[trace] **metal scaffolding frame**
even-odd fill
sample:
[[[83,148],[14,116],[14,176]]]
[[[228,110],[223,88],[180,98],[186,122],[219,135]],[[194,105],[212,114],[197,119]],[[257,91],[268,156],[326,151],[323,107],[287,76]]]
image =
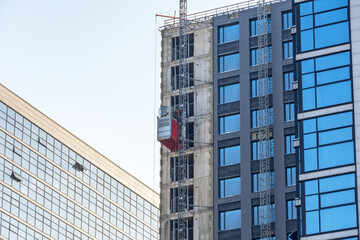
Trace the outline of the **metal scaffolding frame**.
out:
[[[187,225],[186,212],[188,211],[187,206],[186,172],[186,148],[187,144],[186,135],[186,124],[187,110],[186,106],[187,102],[187,98],[186,94],[184,90],[188,85],[188,73],[187,66],[185,60],[187,56],[188,45],[187,36],[187,0],[180,0],[179,13],[180,15],[179,28],[179,94],[178,118],[179,124],[179,134],[178,157],[178,177],[179,175],[178,184],[178,235],[178,240],[187,240]]]
[[[263,0],[259,0],[257,10],[257,20],[258,42],[258,59],[259,99],[259,113],[260,123],[258,135],[259,142],[260,174],[260,237],[264,240],[270,240],[272,235],[271,226],[270,183],[271,185],[270,164],[270,152],[269,129],[270,120],[269,103],[269,88],[268,65],[269,58],[268,41],[268,12],[270,12],[270,4]]]

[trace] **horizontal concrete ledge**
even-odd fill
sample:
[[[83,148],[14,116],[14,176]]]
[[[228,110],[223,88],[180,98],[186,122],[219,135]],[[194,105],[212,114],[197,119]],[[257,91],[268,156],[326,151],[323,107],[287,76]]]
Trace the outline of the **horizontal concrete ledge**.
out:
[[[351,110],[353,109],[353,104],[351,103],[349,104],[341,105],[339,106],[316,110],[311,111],[297,114],[297,119],[300,120],[304,120],[310,118],[331,114],[338,113]]]
[[[294,2],[295,4],[305,2],[310,0],[295,0]]]
[[[332,47],[331,47],[319,50],[311,51],[312,52],[301,53],[296,55],[296,61],[304,60],[310,58],[316,57],[333,53],[341,52],[343,51],[350,50],[350,44],[346,44],[338,46]]]
[[[321,234],[313,236],[303,237],[299,238],[302,240],[322,240],[335,239],[349,237],[354,237],[358,236],[358,230],[356,229],[352,229],[354,230],[350,230],[344,231],[331,233],[325,234]]]
[[[335,175],[348,173],[357,171],[356,170],[354,165],[350,166],[349,166],[331,169],[308,173],[302,174],[299,175],[299,181],[304,181],[316,179]]]

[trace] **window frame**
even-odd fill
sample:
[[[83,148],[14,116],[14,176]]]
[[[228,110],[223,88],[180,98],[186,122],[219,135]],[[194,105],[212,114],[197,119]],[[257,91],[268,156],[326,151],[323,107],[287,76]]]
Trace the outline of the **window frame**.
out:
[[[286,41],[282,43],[283,45],[283,60],[292,59],[294,55],[293,52],[293,42],[291,39],[290,41]]]
[[[293,27],[292,18],[292,11],[284,11],[286,12],[282,12],[282,30],[286,30],[291,29],[292,25]],[[286,22],[285,20],[286,17]]]
[[[240,113],[235,114],[220,116],[219,119],[219,133],[220,135],[225,134],[237,132],[239,132],[241,128],[240,115]],[[226,125],[226,118],[235,117],[237,118],[237,115],[239,119],[238,123],[239,123],[237,127],[237,124],[234,130],[233,129],[227,130],[228,127]],[[236,118],[235,120],[237,120]]]
[[[218,56],[218,73],[224,73],[239,70],[240,68],[240,53],[238,52],[234,53],[232,53]],[[233,66],[234,68],[227,69],[226,64],[226,58],[230,57],[233,56],[235,61]]]
[[[223,44],[232,42],[239,41],[240,32],[239,27],[239,23],[237,22],[235,23],[228,24],[226,25],[218,26],[218,44]],[[225,29],[228,28],[234,27],[237,26],[237,37],[234,38],[236,39],[232,39],[227,41],[225,39]],[[236,35],[236,32],[235,33]],[[224,36],[221,36],[222,35]]]
[[[172,38],[172,43],[171,47],[172,51],[171,58],[172,62],[179,60],[179,36]],[[191,34],[187,34],[187,38],[188,44],[187,43],[188,48],[187,51],[187,57],[185,58],[189,58],[194,56],[194,33],[189,33]]]
[[[227,85],[223,85],[218,87],[219,95],[219,104],[225,104],[240,101],[240,83],[238,82],[236,83],[229,84]],[[232,87],[236,88],[233,90],[238,90],[238,94],[235,99],[226,100],[226,95],[230,93],[226,93],[227,88],[231,88]],[[239,89],[236,89],[237,88]]]

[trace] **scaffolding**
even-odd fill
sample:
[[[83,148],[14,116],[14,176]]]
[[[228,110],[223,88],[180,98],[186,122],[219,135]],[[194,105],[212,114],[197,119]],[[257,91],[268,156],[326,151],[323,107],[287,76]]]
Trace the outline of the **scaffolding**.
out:
[[[257,8],[257,20],[258,42],[258,60],[259,98],[259,117],[260,123],[258,135],[259,142],[260,172],[260,238],[264,240],[270,240],[272,234],[271,230],[270,189],[271,180],[270,169],[270,152],[269,129],[270,120],[269,103],[269,89],[268,66],[269,57],[268,42],[268,14],[270,6],[265,0],[259,0]]]
[[[184,90],[188,85],[188,75],[187,66],[185,61],[187,56],[188,45],[187,36],[187,26],[188,24],[186,19],[187,15],[187,0],[180,0],[179,13],[180,17],[179,24],[179,99],[178,112],[179,132],[178,155],[178,177],[179,175],[178,184],[178,240],[187,240],[187,233],[186,212],[188,211],[187,206],[187,195],[186,180],[187,176],[186,171],[186,149],[187,143],[186,134],[187,100],[187,96]]]

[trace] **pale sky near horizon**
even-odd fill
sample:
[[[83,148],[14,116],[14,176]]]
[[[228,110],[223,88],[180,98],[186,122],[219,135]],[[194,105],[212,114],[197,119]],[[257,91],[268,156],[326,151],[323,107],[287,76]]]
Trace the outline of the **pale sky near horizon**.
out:
[[[135,1],[111,0],[10,0],[0,0],[0,82],[28,102],[108,158],[150,187],[159,192],[159,143],[155,144],[155,180],[153,172],[154,146],[154,112],[159,108],[160,76],[160,33],[156,29],[162,25],[164,18],[158,18],[155,25],[155,14],[159,13],[171,15],[178,11],[179,0]],[[192,13],[236,3],[244,1],[238,0],[188,0],[188,13]],[[154,94],[156,90],[156,103],[154,108]]]

